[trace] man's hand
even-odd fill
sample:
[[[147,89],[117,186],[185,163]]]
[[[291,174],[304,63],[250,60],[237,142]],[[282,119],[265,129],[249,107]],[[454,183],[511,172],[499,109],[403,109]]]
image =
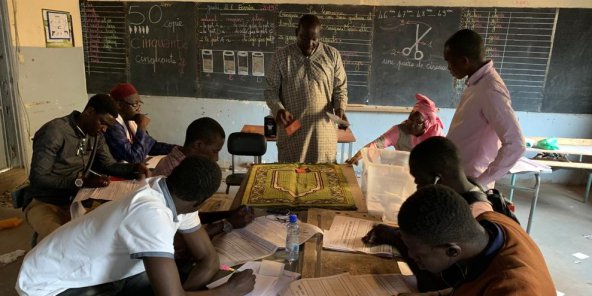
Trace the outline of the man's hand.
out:
[[[233,211],[229,218],[227,218],[227,221],[231,223],[234,229],[235,228],[240,228],[244,227],[253,221],[254,216],[253,209],[243,205],[237,209]]]
[[[99,175],[91,173],[88,176],[83,179],[83,187],[90,188],[105,187],[109,185],[109,180],[108,176]]]
[[[340,108],[335,111],[337,116],[338,116],[343,120],[349,122],[345,113],[345,110]],[[343,129],[344,130],[348,128],[348,126],[339,124],[338,127],[339,129]]]
[[[390,226],[383,224],[376,224],[362,239],[363,243],[370,245],[374,245],[387,244],[392,245],[394,240],[394,236],[400,231],[397,227]]]
[[[136,177],[137,180],[142,180],[152,175],[150,171],[146,166],[145,164],[141,163],[137,163],[135,164],[134,165],[134,170]]]
[[[240,272],[235,272],[229,279],[227,283],[223,286],[225,291],[220,295],[244,295],[248,293],[253,290],[255,282],[255,275],[253,275],[253,270],[249,269]]]
[[[288,125],[294,120],[292,114],[288,111],[284,109],[282,109],[278,111],[276,115],[276,122],[280,124],[284,127]]]
[[[346,164],[347,163],[351,165],[358,165],[359,160],[362,158],[361,152],[359,150],[353,157],[347,160],[346,159]]]
[[[146,130],[147,127],[150,122],[150,117],[149,119],[146,115],[139,113],[138,113],[134,115],[133,120],[134,121],[135,121],[138,126],[139,129]]]

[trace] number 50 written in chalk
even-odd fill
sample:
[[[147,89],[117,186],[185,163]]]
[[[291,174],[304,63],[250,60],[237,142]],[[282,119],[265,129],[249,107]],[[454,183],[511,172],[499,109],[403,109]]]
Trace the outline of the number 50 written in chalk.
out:
[[[135,9],[141,6],[138,5],[129,5],[128,15],[130,16],[128,19],[130,25],[142,25],[146,20],[145,14]],[[161,21],[163,15],[162,8],[158,5],[152,5],[148,11],[148,21],[155,24]],[[135,19],[136,17],[130,17],[137,14],[137,18],[141,18],[141,21],[136,22],[131,19]]]

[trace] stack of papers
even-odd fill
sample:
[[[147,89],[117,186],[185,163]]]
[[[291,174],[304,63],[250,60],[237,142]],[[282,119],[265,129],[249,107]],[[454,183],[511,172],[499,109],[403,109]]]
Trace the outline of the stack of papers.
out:
[[[358,275],[354,276],[346,273],[341,275],[319,278],[309,278],[296,281],[290,284],[283,296],[331,296],[335,295],[346,296],[357,296],[361,295],[384,296],[398,295],[400,293],[416,291],[415,287],[415,278],[411,276],[406,276],[399,274],[378,274]]]
[[[392,246],[388,245],[367,246],[362,242],[362,238],[370,231],[376,222],[362,219],[343,216],[335,216],[329,230],[325,232],[323,243],[324,248],[338,251],[349,252],[358,252],[386,257],[401,256]]]
[[[253,273],[256,277],[254,289],[245,296],[277,296],[287,288],[290,283],[300,278],[300,274],[290,271],[284,270],[284,264],[277,262],[264,260],[261,262],[247,262],[236,271],[241,271],[249,269],[253,269]],[[207,285],[207,289],[212,289],[221,285],[227,282],[231,275],[229,275]]]
[[[252,223],[241,229],[236,229],[229,233],[216,237],[212,242],[219,256],[221,264],[232,266],[255,260],[262,259],[275,253],[278,248],[285,248],[285,243],[287,232],[287,225],[274,219],[276,216],[265,216],[263,217],[257,217]],[[313,225],[299,222],[300,230],[300,244],[304,243],[314,235],[318,233],[323,233],[321,229]]]

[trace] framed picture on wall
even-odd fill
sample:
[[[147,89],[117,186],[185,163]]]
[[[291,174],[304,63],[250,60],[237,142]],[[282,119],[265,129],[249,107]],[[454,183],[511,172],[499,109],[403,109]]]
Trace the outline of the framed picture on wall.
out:
[[[73,47],[74,45],[71,13],[64,11],[59,11],[44,9],[42,9],[42,14],[46,40],[46,47]]]

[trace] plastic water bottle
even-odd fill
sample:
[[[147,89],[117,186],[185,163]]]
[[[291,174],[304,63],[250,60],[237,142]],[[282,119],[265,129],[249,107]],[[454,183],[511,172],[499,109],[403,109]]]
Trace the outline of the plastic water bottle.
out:
[[[299,256],[299,228],[297,216],[294,214],[289,215],[289,223],[287,227],[286,246],[286,261],[291,262],[298,260]]]

